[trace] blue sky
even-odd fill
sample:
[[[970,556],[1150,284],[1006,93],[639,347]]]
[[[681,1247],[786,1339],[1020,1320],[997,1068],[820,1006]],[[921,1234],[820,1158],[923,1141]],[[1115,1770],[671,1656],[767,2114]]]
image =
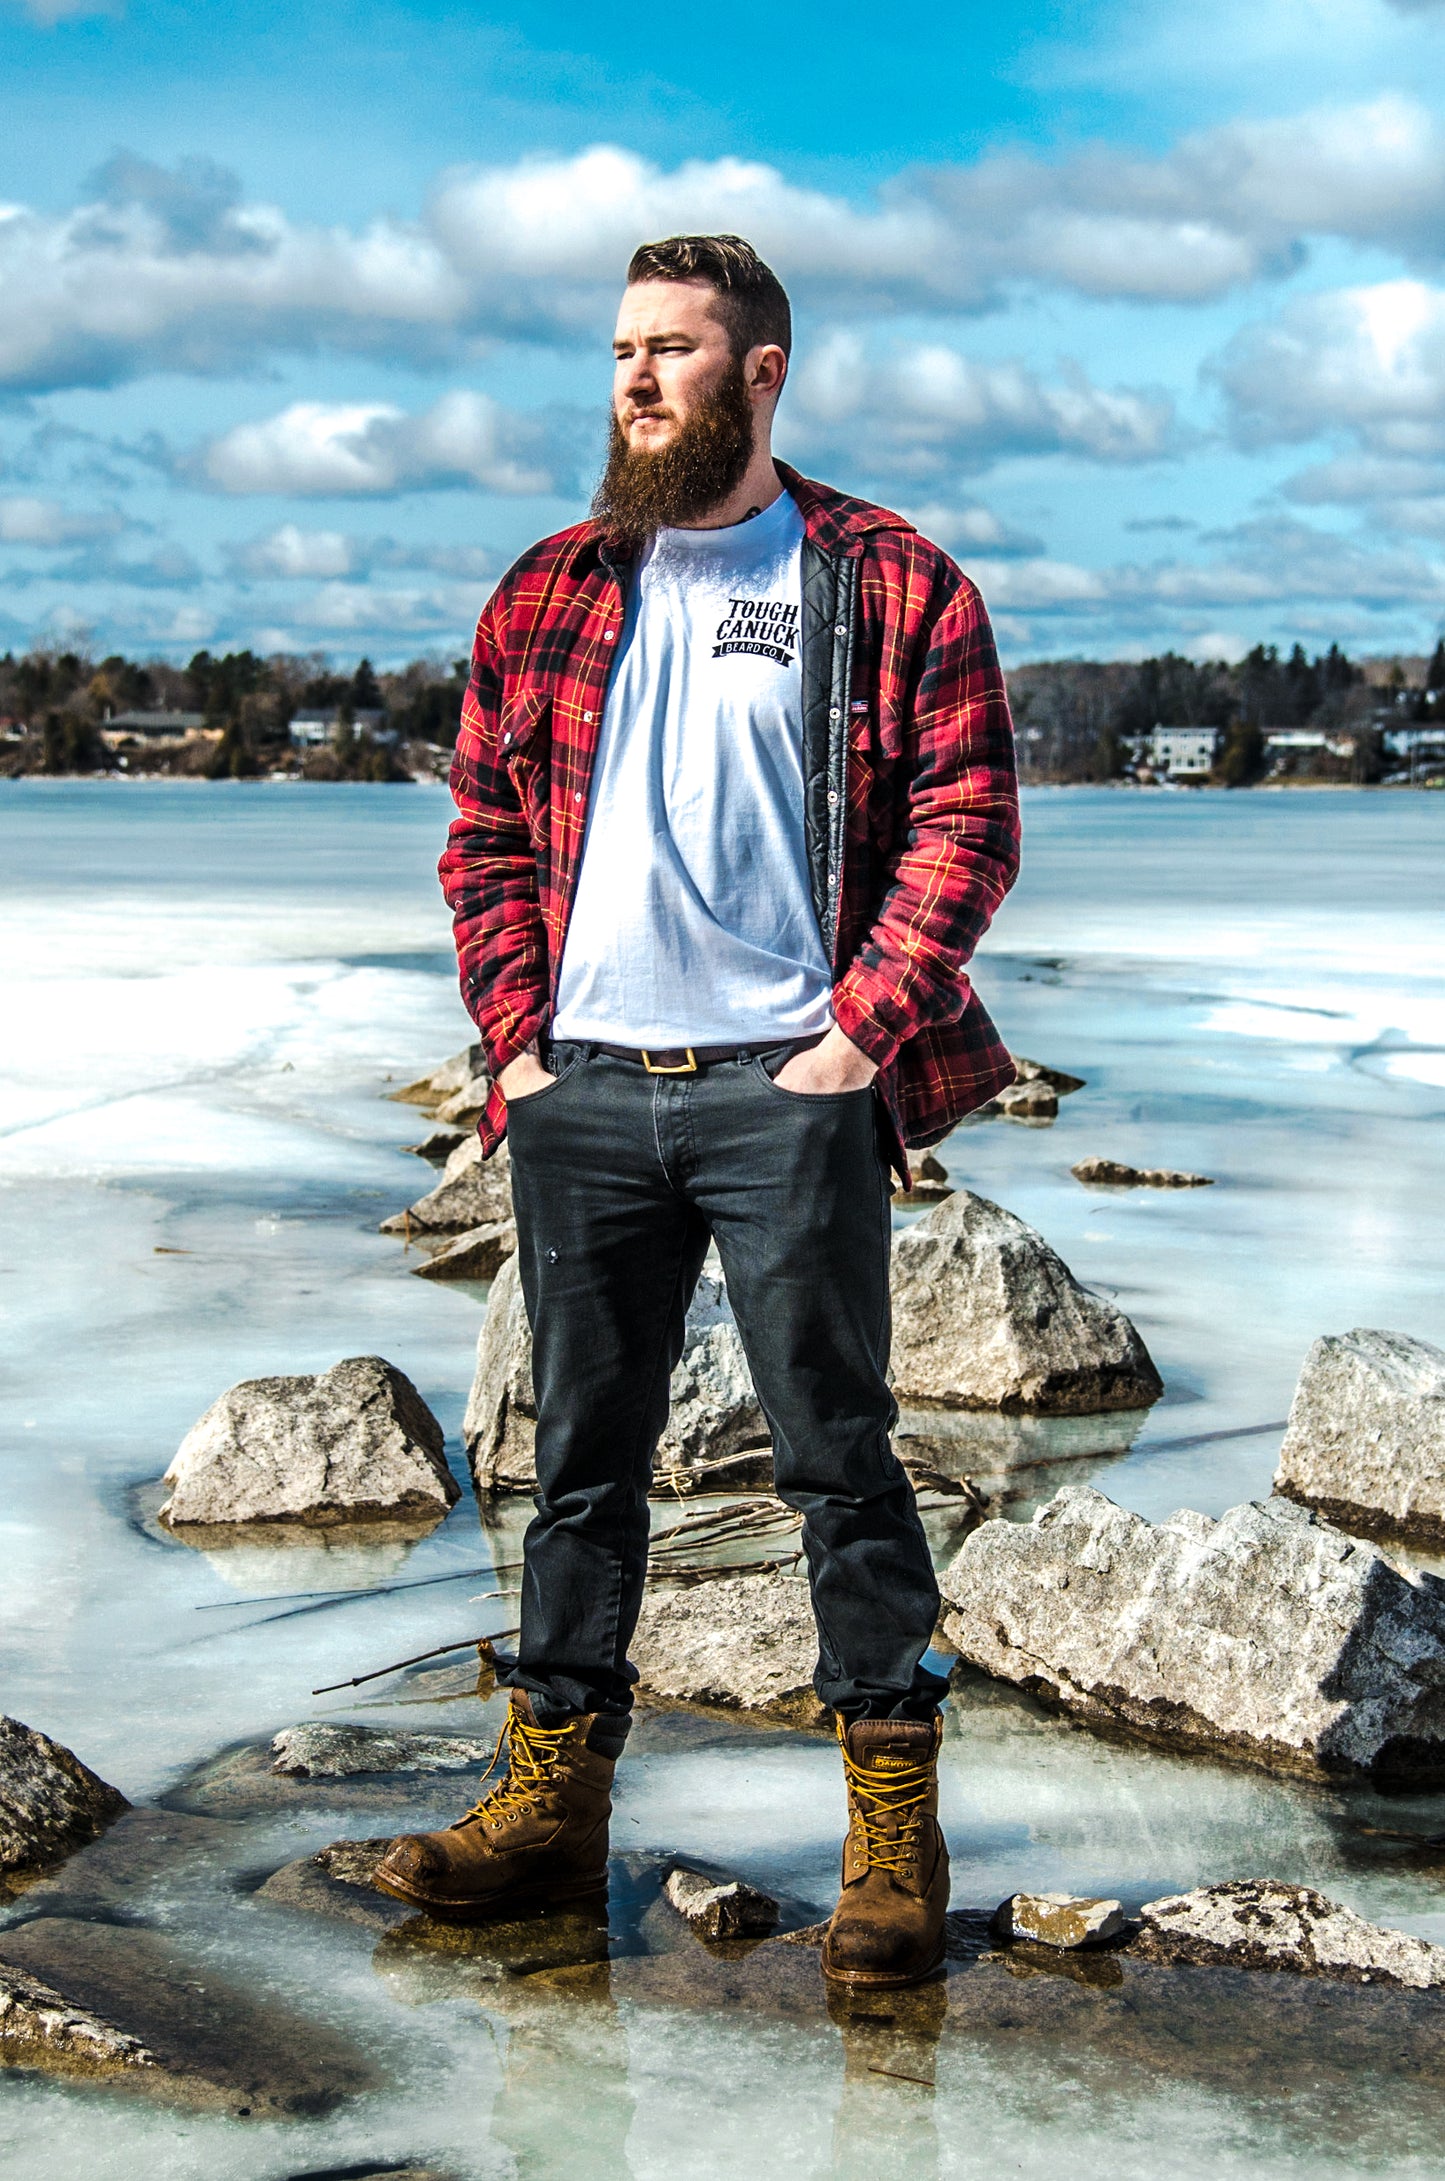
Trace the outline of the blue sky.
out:
[[[949,547],[984,587],[1006,656],[1235,655],[1257,640],[1426,649],[1445,625],[1445,0],[1197,0],[1197,4],[956,4],[918,16],[853,0],[733,13],[544,6],[353,5],[0,0],[0,646],[87,635],[94,646],[183,658],[201,644],[400,659],[461,649],[492,581],[519,547],[584,511],[601,444],[615,292],[634,243],[679,228],[735,228],[750,235],[790,285],[799,333],[778,444],[801,468],[899,507]]]

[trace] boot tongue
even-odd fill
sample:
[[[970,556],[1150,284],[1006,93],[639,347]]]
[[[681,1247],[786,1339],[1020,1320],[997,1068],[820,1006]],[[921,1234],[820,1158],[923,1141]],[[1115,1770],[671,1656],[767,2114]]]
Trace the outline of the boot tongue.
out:
[[[854,1762],[883,1772],[909,1770],[928,1763],[934,1755],[936,1726],[933,1721],[882,1719],[862,1719],[847,1727],[847,1750]]]

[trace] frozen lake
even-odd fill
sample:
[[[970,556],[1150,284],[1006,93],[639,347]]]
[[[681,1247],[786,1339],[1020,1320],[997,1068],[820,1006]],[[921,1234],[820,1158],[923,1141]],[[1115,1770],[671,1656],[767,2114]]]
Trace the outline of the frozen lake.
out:
[[[1,1708],[58,1737],[139,1803],[224,1747],[315,1716],[483,1731],[499,1715],[392,1680],[345,1703],[310,1689],[507,1620],[477,1598],[521,1517],[482,1532],[471,1493],[423,1544],[203,1555],[154,1534],[152,1489],[187,1427],[230,1382],[381,1352],[412,1376],[445,1424],[456,1464],[481,1298],[418,1279],[376,1224],[428,1186],[428,1170],[403,1152],[419,1117],[383,1094],[467,1041],[434,866],[450,804],[440,789],[20,782],[0,793],[0,1461],[4,1461]],[[1314,1336],[1366,1324],[1445,1341],[1445,796],[1358,793],[1142,794],[1077,789],[1027,797],[1025,874],[985,947],[977,979],[1013,1049],[1087,1078],[1051,1129],[993,1122],[959,1131],[940,1154],[952,1174],[1038,1226],[1081,1279],[1113,1292],[1144,1333],[1169,1389],[1127,1455],[1067,1468],[1152,1518],[1266,1494],[1297,1368]],[[48,2083],[0,2081],[0,2151],[13,2175],[275,2177],[369,2171],[413,2157],[456,2176],[1052,2173],[1118,2177],[1445,2173],[1426,2110],[1395,2086],[1335,2094],[1227,2062],[1152,2069],[1092,2044],[940,2046],[936,2097],[870,2077],[828,2018],[689,2012],[626,1983],[539,2024],[466,1988],[419,1991],[372,1962],[373,1935],[262,1907],[241,1881],[354,1828],[356,1814],[298,1789],[294,1808],[248,1819],[143,1904],[150,1920],[344,2024],[384,2060],[388,2086],[323,2119],[284,2125],[180,2116]],[[989,1906],[1020,1885],[1118,1893],[1130,1902],[1205,1879],[1260,1875],[1316,1884],[1372,1916],[1445,1943],[1444,1877],[1371,1845],[1369,1799],[1103,1743],[974,1686],[951,1703],[944,1783],[958,1906]],[[834,1887],[842,1798],[832,1749],[805,1735],[640,1737],[619,1775],[618,1850],[703,1855],[824,1912]],[[1089,1153],[1214,1175],[1212,1190],[1099,1194],[1068,1172]],[[253,1600],[425,1576],[444,1581],[299,1612]],[[422,1785],[405,1823],[445,1821],[463,1799],[448,1783]],[[1020,1470],[1007,1483],[1015,1513],[1059,1479]],[[1408,1822],[1445,1831],[1445,1804],[1415,1802]]]

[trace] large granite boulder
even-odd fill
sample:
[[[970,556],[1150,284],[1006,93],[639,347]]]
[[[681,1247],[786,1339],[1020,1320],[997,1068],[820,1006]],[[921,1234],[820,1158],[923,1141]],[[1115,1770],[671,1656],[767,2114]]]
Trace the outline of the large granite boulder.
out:
[[[1445,1543],[1445,1352],[1425,1341],[1383,1331],[1357,1329],[1345,1335],[1317,1340],[1307,1356],[1294,1396],[1275,1480],[1275,1490],[1316,1509],[1346,1528],[1392,1532],[1430,1543]]]
[[[68,1748],[13,1718],[0,1714],[0,1899],[11,1874],[46,1869],[96,1837],[129,1807],[126,1798],[82,1763]]]
[[[509,1157],[505,1143],[488,1159],[484,1159],[479,1137],[469,1135],[448,1157],[439,1182],[407,1210],[382,1221],[379,1231],[390,1234],[431,1233],[459,1233],[513,1217]]]
[[[770,1475],[770,1435],[755,1393],[721,1278],[703,1273],[687,1316],[684,1352],[672,1379],[672,1410],[656,1458],[659,1482],[685,1490],[701,1481],[715,1465],[725,1464],[728,1484],[751,1482],[755,1473]],[[534,1440],[536,1413],[531,1371],[531,1338],[516,1256],[503,1265],[494,1281],[478,1343],[476,1372],[464,1422],[464,1435],[477,1489],[490,1491],[535,1489]]]
[[[284,1522],[325,1526],[366,1520],[439,1519],[461,1495],[445,1461],[443,1429],[408,1377],[382,1358],[351,1357],[314,1376],[273,1377],[241,1382],[219,1398],[186,1435],[164,1479],[173,1489],[159,1516],[170,1526]]]
[[[1445,1780],[1445,1583],[1429,1575],[1408,1579],[1370,1545],[1349,1538],[1286,1499],[1238,1505],[1216,1521],[1186,1509],[1155,1526],[1088,1487],[1065,1487],[1026,1525],[991,1520],[972,1533],[942,1577],[945,1637],[972,1663],[1053,1703],[1084,1723],[1304,1775],[1366,1774],[1396,1782]]]
[[[1370,1924],[1352,1910],[1307,1887],[1266,1880],[1244,1880],[1204,1886],[1145,1904],[1130,1951],[1144,1959],[1167,1963],[1269,1970],[1335,1978],[1358,1984],[1389,1984],[1422,1991],[1445,1987],[1445,1950],[1411,1935]]]
[[[819,1648],[807,1580],[790,1574],[772,1573],[710,1579],[675,1589],[648,1589],[630,1651],[644,1692],[683,1701],[751,1710],[782,1710],[811,1716],[818,1708],[811,1684]]]
[[[907,1408],[985,1409],[1055,1415],[1077,1415],[1147,1407],[1160,1398],[1163,1383],[1136,1328],[1110,1301],[1082,1287],[1042,1237],[1009,1212],[963,1188],[900,1234],[894,1246],[892,1375],[897,1398]]]

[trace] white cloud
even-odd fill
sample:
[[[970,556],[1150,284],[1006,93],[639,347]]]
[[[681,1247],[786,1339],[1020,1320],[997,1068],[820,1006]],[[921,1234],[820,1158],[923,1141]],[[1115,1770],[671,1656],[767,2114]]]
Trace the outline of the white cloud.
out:
[[[113,534],[124,526],[122,518],[113,513],[74,514],[53,501],[31,496],[0,497],[0,542],[43,547],[56,547],[82,540]]]
[[[920,504],[910,504],[900,509],[924,535],[951,553],[965,555],[983,551],[998,557],[1035,556],[1043,551],[1041,539],[1009,523],[990,508],[973,501],[951,503],[932,501]]]
[[[1171,451],[1176,436],[1173,407],[1166,396],[1128,388],[1100,389],[1077,370],[1048,383],[1020,362],[980,362],[943,343],[918,343],[875,357],[857,335],[839,331],[821,340],[803,360],[795,377],[785,425],[786,444],[801,443],[799,451],[845,457],[854,472],[925,481],[954,469],[977,469],[1007,454],[1070,453],[1106,463],[1152,460]]]
[[[537,496],[557,488],[557,459],[545,448],[546,419],[509,413],[484,394],[457,389],[417,416],[388,403],[296,403],[267,419],[234,427],[203,450],[193,465],[210,483],[229,493],[346,496],[381,496],[428,487],[469,483],[491,493]]]
[[[0,210],[0,383],[26,388],[105,383],[153,370],[228,371],[275,352],[323,347],[428,361],[463,361],[500,337],[568,338],[604,333],[628,254],[645,237],[687,228],[747,232],[806,306],[863,317],[893,308],[972,309],[994,306],[1022,284],[1162,302],[1199,301],[1292,268],[1313,236],[1386,246],[1427,267],[1442,260],[1445,136],[1422,104],[1390,96],[1357,106],[1226,126],[1188,136],[1153,159],[1099,147],[1053,162],[1019,154],[894,176],[862,200],[796,184],[768,165],[731,158],[687,161],[668,171],[619,146],[444,173],[417,219],[380,216],[360,228],[299,222],[274,205],[244,202],[237,180],[201,158],[167,169],[118,153],[92,179],[86,204],[62,216],[13,205]]]
[[[1332,465],[1312,473],[1312,481],[1296,488],[1299,498],[1371,498],[1392,477],[1392,491],[1406,489],[1412,466],[1445,457],[1445,292],[1415,280],[1397,280],[1304,298],[1274,319],[1242,330],[1211,367],[1230,404],[1237,437],[1247,446],[1333,437],[1353,445],[1367,460]]]
[[[264,535],[226,549],[226,559],[235,573],[252,580],[310,581],[364,576],[379,570],[426,570],[434,574],[479,580],[496,575],[497,558],[486,546],[416,544],[384,536],[362,536],[334,530],[306,530],[291,521]]]

